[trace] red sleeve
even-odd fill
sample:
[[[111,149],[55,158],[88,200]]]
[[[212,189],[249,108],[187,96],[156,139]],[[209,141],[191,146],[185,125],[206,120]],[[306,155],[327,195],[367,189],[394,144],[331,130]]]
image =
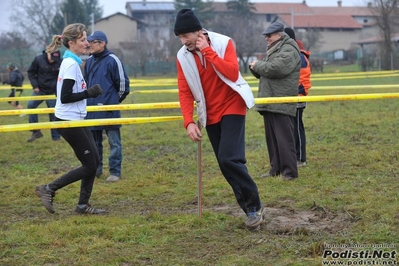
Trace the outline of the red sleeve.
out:
[[[239,67],[235,48],[231,39],[230,39],[227,45],[225,53],[224,58],[219,57],[217,53],[210,47],[205,48],[201,50],[201,54],[205,57],[207,61],[212,63],[216,70],[228,79],[234,82],[238,79],[239,75]]]
[[[188,85],[180,64],[178,60],[177,61],[177,65],[178,87],[178,91],[180,106],[184,121],[184,127],[187,128],[188,124],[193,123],[195,123],[193,119],[194,102],[194,98]]]

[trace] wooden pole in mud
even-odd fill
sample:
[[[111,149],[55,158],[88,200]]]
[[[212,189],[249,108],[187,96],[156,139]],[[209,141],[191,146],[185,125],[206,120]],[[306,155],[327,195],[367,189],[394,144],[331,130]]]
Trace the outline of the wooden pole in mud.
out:
[[[199,218],[202,218],[202,152],[201,145],[202,141],[200,139],[197,143],[197,172],[198,192],[198,214]],[[200,130],[201,130],[201,124],[198,120],[197,122],[197,125]]]

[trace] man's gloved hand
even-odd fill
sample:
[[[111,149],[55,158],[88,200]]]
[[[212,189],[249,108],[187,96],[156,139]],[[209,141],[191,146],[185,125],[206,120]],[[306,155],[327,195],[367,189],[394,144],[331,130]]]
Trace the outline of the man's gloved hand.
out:
[[[100,85],[98,84],[96,84],[91,87],[87,89],[88,97],[91,98],[95,98],[104,93],[103,92],[103,91]]]

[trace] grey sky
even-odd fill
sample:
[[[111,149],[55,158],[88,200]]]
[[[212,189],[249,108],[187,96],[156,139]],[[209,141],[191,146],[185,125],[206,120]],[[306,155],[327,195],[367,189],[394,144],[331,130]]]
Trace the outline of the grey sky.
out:
[[[126,13],[125,7],[127,0],[99,0],[99,4],[104,8],[103,16],[108,16],[117,12]],[[9,21],[10,7],[12,0],[0,0],[0,32],[8,31],[12,29],[12,21]],[[307,6],[337,6],[337,0],[306,0]],[[342,6],[366,6],[367,0],[342,0]],[[266,2],[302,3],[304,0],[277,0],[273,1],[263,0],[256,0],[252,2]],[[151,2],[151,0],[146,1]],[[156,0],[161,1],[163,0]]]

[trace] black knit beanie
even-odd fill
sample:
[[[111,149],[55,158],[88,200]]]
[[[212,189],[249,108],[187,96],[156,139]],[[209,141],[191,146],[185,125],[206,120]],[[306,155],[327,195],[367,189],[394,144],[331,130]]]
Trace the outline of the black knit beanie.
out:
[[[293,29],[288,27],[287,26],[284,30],[287,35],[294,40],[296,40],[295,35],[295,33]]]
[[[202,29],[201,23],[200,22],[198,18],[193,12],[192,10],[188,9],[182,9],[177,13],[174,28],[174,32],[177,37],[180,34],[188,33],[190,32],[194,32]]]

